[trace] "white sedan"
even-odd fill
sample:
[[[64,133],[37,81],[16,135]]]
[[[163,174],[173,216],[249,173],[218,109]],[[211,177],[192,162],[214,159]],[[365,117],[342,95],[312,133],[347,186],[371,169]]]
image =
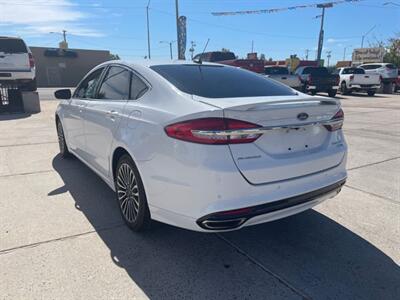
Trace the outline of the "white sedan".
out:
[[[179,61],[159,63],[151,61],[135,64],[113,61],[98,65],[82,80],[73,94],[67,89],[59,90],[54,94],[61,100],[56,112],[56,122],[61,155],[66,157],[72,154],[81,160],[104,180],[115,192],[123,218],[129,227],[136,231],[146,228],[152,219],[187,229],[210,232],[232,230],[281,218],[301,212],[339,193],[346,179],[347,146],[342,132],[343,114],[339,100],[305,95],[277,82],[243,69],[215,64]]]

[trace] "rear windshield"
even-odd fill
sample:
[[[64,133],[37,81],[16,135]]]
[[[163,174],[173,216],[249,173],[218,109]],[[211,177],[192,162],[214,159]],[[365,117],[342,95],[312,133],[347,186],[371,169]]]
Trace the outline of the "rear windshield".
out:
[[[162,76],[175,86],[180,90],[186,93],[211,98],[224,98],[247,97],[272,96],[295,95],[296,93],[289,88],[275,81],[266,78],[258,74],[247,71],[237,68],[220,66],[200,65],[157,65],[149,67]]]
[[[0,38],[0,52],[7,53],[27,53],[27,49],[24,42],[20,39],[10,39],[8,38],[4,39],[4,38]]]
[[[387,64],[386,67],[390,69],[396,69],[396,66],[393,64]]]
[[[343,70],[342,74],[365,74],[365,70],[360,68],[348,68]]]
[[[270,68],[265,68],[265,74],[268,75],[288,75],[289,73],[288,69],[287,68],[277,67],[268,67]]]
[[[306,69],[305,67],[303,74],[320,75],[328,75],[329,73],[327,69],[328,68],[320,67],[307,67]]]

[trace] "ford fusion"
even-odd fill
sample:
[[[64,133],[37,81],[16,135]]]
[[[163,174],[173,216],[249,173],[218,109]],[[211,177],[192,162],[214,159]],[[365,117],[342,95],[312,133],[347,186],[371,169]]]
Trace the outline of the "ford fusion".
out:
[[[90,168],[114,190],[123,219],[132,230],[138,231],[148,227],[151,219],[187,229],[207,232],[233,230],[289,216],[306,210],[338,194],[346,179],[346,167],[347,147],[342,130],[344,116],[339,100],[305,95],[282,84],[246,70],[217,64],[185,61],[160,63],[150,61],[135,64],[113,61],[98,65],[81,81],[73,94],[67,89],[56,91],[55,96],[61,100],[56,112],[56,124],[61,156],[67,157],[73,154]]]

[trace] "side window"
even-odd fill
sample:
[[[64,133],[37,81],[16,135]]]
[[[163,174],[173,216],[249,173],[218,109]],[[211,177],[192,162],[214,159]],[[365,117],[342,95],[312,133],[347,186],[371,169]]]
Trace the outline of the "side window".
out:
[[[89,98],[94,98],[95,94],[96,87],[99,80],[102,72],[105,68],[96,69],[93,73],[89,74],[87,78],[80,84],[76,91],[74,95],[75,98],[82,98],[80,99]]]
[[[130,93],[130,99],[137,99],[141,97],[148,89],[148,87],[139,77],[134,74],[133,73],[131,78]]]
[[[129,99],[130,75],[131,72],[126,69],[122,68],[123,67],[111,66],[108,70],[106,75],[100,87],[97,98],[101,99],[116,100],[125,100]]]

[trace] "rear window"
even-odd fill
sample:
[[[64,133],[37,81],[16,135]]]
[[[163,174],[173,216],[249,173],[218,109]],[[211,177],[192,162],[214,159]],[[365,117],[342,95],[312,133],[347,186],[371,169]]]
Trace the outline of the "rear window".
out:
[[[275,81],[266,78],[258,74],[236,68],[220,66],[202,65],[163,65],[151,66],[150,68],[162,76],[180,90],[186,93],[209,98],[224,98],[247,97],[272,96],[295,95],[296,93],[289,88]]]
[[[396,69],[396,66],[393,64],[387,64],[386,67],[390,69]]]
[[[308,67],[304,69],[303,74],[320,75],[328,75],[329,73],[327,69],[328,68],[320,67]]]
[[[360,67],[366,70],[368,70],[377,69],[381,67],[381,65],[364,65]]]
[[[0,39],[0,52],[7,53],[27,53],[27,48],[24,42],[20,39],[13,39],[5,38],[7,39],[1,38]]]
[[[365,74],[365,70],[360,68],[348,68],[343,70],[342,74]]]
[[[267,67],[269,68],[265,68],[265,74],[268,75],[288,75],[289,73],[288,69],[287,68],[277,67]]]

